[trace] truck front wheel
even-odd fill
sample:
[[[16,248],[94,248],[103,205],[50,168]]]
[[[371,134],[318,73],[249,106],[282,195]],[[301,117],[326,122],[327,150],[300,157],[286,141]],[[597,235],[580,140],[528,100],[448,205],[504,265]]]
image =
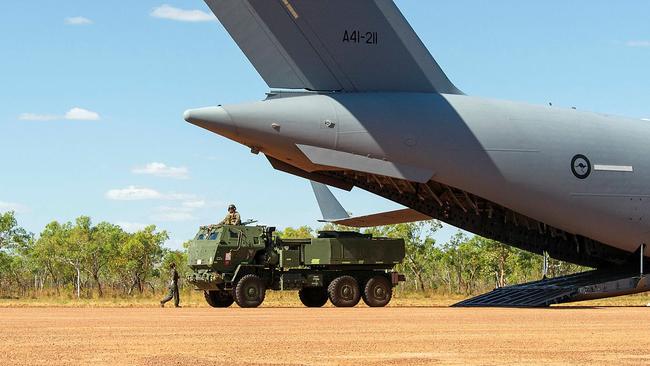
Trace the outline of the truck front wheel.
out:
[[[322,307],[327,303],[328,299],[328,293],[326,289],[322,287],[309,287],[303,288],[299,291],[299,297],[302,303],[307,307]]]
[[[385,307],[390,301],[392,297],[392,286],[390,282],[386,277],[382,276],[377,276],[370,279],[366,284],[364,288],[363,297],[364,302],[370,307]]]
[[[241,278],[238,282],[235,288],[234,295],[235,300],[238,305],[243,308],[254,308],[260,306],[264,300],[266,288],[263,282],[257,275],[250,274]]]
[[[206,301],[210,306],[217,308],[226,308],[232,305],[234,301],[234,299],[230,292],[223,291],[205,291],[204,293]]]
[[[328,295],[332,304],[337,307],[353,307],[357,305],[360,300],[360,291],[357,280],[353,277],[349,276],[342,276],[333,280],[328,287]]]

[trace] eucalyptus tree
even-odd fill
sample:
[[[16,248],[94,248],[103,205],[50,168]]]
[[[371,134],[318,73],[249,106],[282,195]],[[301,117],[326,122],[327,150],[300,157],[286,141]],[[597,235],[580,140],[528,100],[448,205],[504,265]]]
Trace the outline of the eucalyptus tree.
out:
[[[32,236],[24,229],[19,226],[14,212],[7,212],[0,215],[0,249],[7,248],[18,247],[27,243]]]
[[[102,222],[90,229],[90,240],[87,241],[82,254],[84,270],[88,272],[95,283],[99,295],[101,298],[104,294],[102,283],[103,277],[108,275],[108,265],[119,256],[119,252],[120,245],[128,240],[129,236],[122,228],[116,225],[105,222]]]
[[[144,286],[153,275],[155,269],[160,263],[164,254],[163,247],[164,242],[169,238],[166,231],[156,232],[156,225],[151,225],[142,230],[130,235],[128,239],[120,247],[120,254],[125,272],[129,277],[131,283],[128,289],[130,295],[136,287],[140,293],[144,293]]]

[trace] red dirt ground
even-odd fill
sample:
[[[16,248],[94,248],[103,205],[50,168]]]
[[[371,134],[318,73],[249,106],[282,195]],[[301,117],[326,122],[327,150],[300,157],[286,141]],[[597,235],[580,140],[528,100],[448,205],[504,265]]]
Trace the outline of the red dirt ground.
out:
[[[4,365],[206,365],[464,365],[472,364],[491,365],[517,364],[528,365],[650,365],[650,308],[575,308],[529,309],[394,308],[312,309],[300,308],[220,309],[198,308],[166,309],[84,308],[0,308],[0,359]]]

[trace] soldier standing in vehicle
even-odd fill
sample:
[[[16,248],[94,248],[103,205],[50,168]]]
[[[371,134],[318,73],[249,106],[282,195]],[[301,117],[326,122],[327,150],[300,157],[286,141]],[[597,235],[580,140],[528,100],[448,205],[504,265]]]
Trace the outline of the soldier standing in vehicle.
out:
[[[169,286],[169,291],[166,297],[160,301],[161,307],[164,307],[165,303],[169,301],[173,298],[175,307],[179,309],[180,298],[179,293],[178,282],[179,276],[177,270],[176,272],[176,267],[175,263],[170,263],[170,274],[171,278]]]
[[[230,204],[228,208],[228,213],[224,219],[224,220],[219,223],[219,225],[241,225],[241,219],[240,215],[237,211],[236,207],[234,204]]]

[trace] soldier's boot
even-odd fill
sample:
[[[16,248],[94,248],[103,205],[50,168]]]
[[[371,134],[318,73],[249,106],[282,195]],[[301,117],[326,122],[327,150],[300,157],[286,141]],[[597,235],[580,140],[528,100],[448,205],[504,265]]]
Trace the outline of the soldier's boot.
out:
[[[164,308],[164,304],[172,299],[174,295],[174,290],[170,288],[168,293],[160,302],[161,307]]]

